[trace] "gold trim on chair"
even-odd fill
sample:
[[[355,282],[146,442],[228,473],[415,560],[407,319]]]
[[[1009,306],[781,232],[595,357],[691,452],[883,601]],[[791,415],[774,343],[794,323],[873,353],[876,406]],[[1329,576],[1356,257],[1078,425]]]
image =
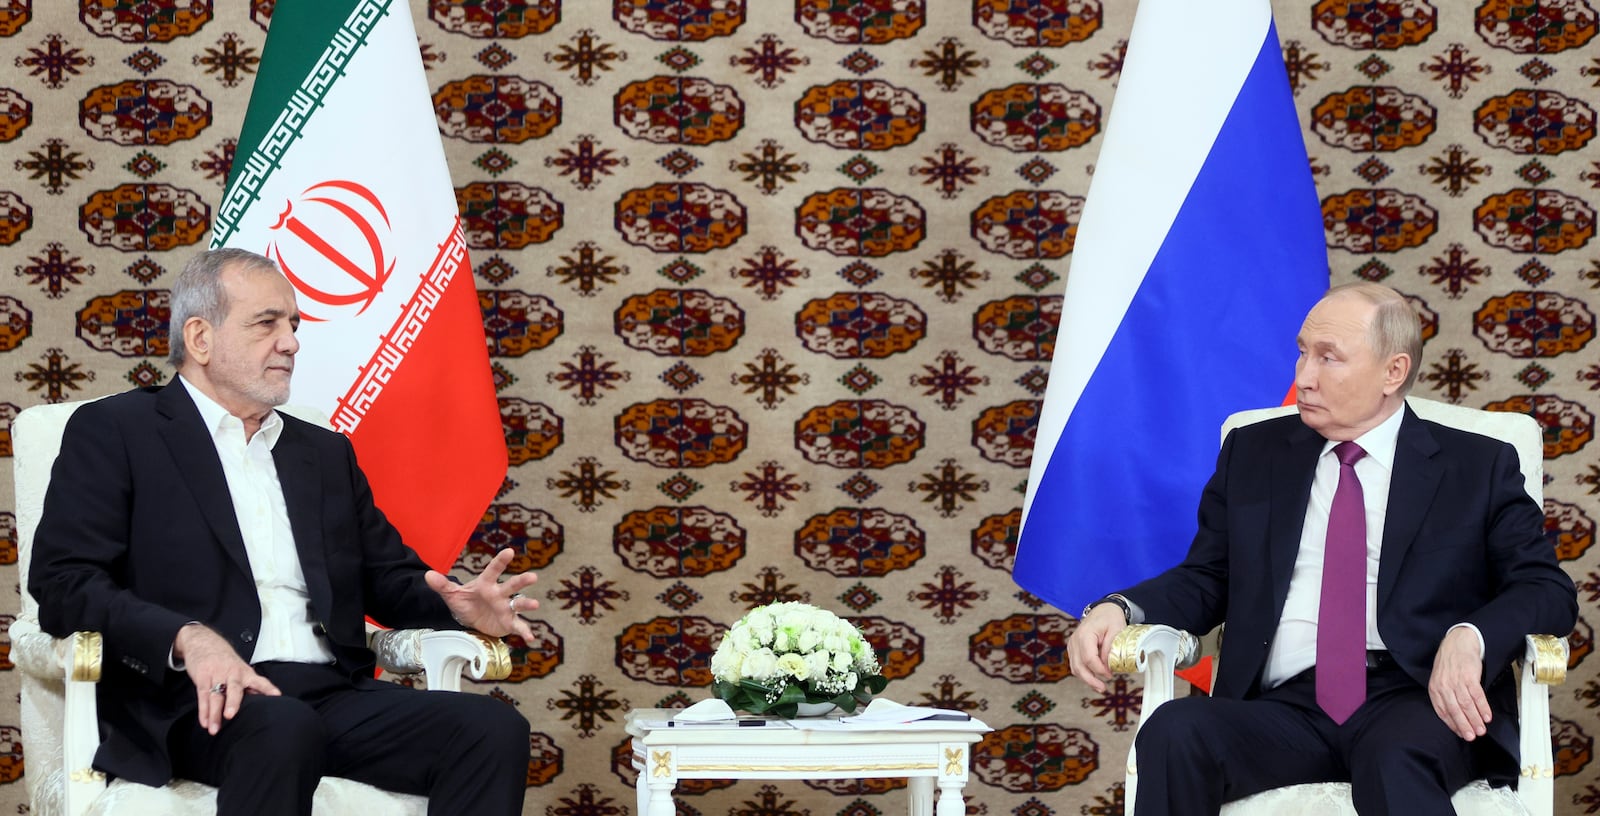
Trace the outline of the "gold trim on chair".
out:
[[[1153,627],[1149,624],[1133,624],[1125,627],[1114,637],[1110,655],[1109,666],[1112,671],[1118,673],[1136,673],[1140,671],[1138,667],[1138,652],[1140,641]]]
[[[1535,680],[1539,683],[1547,685],[1559,685],[1565,681],[1567,666],[1567,645],[1564,638],[1544,634],[1528,636],[1534,646],[1535,651],[1534,668]]]
[[[469,632],[480,640],[485,648],[487,656],[487,663],[482,679],[492,681],[503,680],[510,677],[512,666],[509,648],[503,639],[493,637],[477,632]]]
[[[70,668],[70,679],[74,681],[96,683],[100,680],[102,665],[102,637],[100,633],[91,631],[80,631],[73,634],[71,638],[72,648],[72,664]]]

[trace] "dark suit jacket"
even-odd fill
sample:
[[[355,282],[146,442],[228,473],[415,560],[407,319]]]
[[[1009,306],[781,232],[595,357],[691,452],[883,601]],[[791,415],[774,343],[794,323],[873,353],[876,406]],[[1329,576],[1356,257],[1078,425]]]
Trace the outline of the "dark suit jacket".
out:
[[[94,765],[110,774],[158,786],[172,778],[166,738],[175,720],[196,715],[196,692],[186,673],[169,670],[168,657],[179,627],[199,620],[223,635],[247,661],[261,622],[260,605],[219,457],[194,403],[182,384],[141,389],[84,405],[68,421],[36,534],[28,587],[38,601],[41,627],[56,637],[87,629],[103,633],[104,671],[97,690],[103,740]],[[315,618],[325,630],[339,668],[360,682],[373,682],[374,655],[366,648],[364,615],[388,625],[457,628],[441,598],[422,581],[426,567],[376,507],[347,438],[283,414],[285,426],[273,451]]]
[[[1521,654],[1526,633],[1568,634],[1576,620],[1575,586],[1558,564],[1552,544],[1543,536],[1542,509],[1526,494],[1515,448],[1501,441],[1419,419],[1407,406],[1399,432],[1382,540],[1376,604],[1378,631],[1400,667],[1421,686],[1427,686],[1438,646],[1452,624],[1474,623],[1484,636],[1486,692],[1495,712],[1488,732],[1506,751],[1513,774],[1518,753],[1516,680],[1508,665]],[[1226,622],[1214,693],[1220,697],[1249,699],[1259,694],[1269,647],[1285,604],[1317,460],[1326,440],[1292,415],[1238,428],[1227,437],[1199,507],[1199,532],[1182,564],[1121,593],[1143,609],[1147,621],[1204,633]]]

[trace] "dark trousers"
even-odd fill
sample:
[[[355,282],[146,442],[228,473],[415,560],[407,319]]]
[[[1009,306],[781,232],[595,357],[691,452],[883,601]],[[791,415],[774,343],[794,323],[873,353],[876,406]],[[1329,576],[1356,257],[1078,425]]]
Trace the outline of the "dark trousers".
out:
[[[264,663],[254,667],[282,690],[281,698],[247,694],[236,715],[212,737],[192,717],[174,727],[171,744],[175,775],[218,787],[218,816],[310,814],[313,794],[322,776],[337,776],[364,782],[385,790],[429,796],[429,816],[445,814],[521,814],[529,755],[529,724],[513,707],[481,695],[421,691],[370,679],[353,683],[332,667],[291,663]]]
[[[1178,698],[1160,707],[1142,727],[1136,739],[1139,780],[1135,816],[1217,814],[1224,803],[1269,789],[1308,782],[1350,781],[1355,809],[1363,816],[1454,816],[1450,798],[1460,788],[1479,776],[1472,745],[1452,733],[1434,711],[1425,689],[1393,665],[1368,672],[1368,700],[1341,726],[1334,723],[1316,704],[1313,671],[1308,671],[1250,701],[1196,697]]]

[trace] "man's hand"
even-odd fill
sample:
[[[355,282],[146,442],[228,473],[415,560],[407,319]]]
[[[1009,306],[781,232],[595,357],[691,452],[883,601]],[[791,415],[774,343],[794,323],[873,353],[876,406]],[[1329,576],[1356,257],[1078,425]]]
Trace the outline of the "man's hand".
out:
[[[1447,633],[1436,654],[1428,688],[1430,698],[1437,714],[1451,730],[1468,742],[1486,734],[1486,726],[1493,716],[1482,687],[1483,662],[1476,632],[1463,625],[1452,629]]]
[[[482,633],[496,637],[514,634],[530,642],[534,639],[531,627],[517,613],[539,609],[538,600],[520,596],[518,592],[537,581],[537,575],[531,572],[519,574],[500,583],[499,578],[514,555],[514,550],[507,548],[499,552],[477,577],[465,584],[455,584],[436,571],[430,570],[424,575],[428,586],[441,595],[457,621]]]
[[[1106,691],[1106,683],[1113,676],[1108,664],[1113,639],[1128,624],[1120,607],[1112,602],[1095,605],[1080,622],[1068,641],[1069,659],[1072,672],[1098,693]]]
[[[173,657],[183,664],[197,692],[199,724],[215,736],[225,720],[230,720],[237,712],[246,693],[280,696],[281,692],[274,684],[254,671],[222,636],[204,625],[196,623],[181,627],[173,644]]]

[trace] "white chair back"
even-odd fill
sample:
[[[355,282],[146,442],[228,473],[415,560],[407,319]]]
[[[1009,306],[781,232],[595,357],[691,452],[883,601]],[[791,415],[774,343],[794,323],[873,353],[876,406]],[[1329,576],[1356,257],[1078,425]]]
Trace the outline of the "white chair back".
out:
[[[1411,396],[1405,401],[1420,418],[1508,442],[1516,449],[1527,492],[1539,504],[1543,505],[1544,453],[1542,428],[1533,417],[1523,414],[1479,410],[1419,397]],[[1241,411],[1230,415],[1223,424],[1221,434],[1224,439],[1233,429],[1268,419],[1298,412],[1298,407],[1291,405]]]

